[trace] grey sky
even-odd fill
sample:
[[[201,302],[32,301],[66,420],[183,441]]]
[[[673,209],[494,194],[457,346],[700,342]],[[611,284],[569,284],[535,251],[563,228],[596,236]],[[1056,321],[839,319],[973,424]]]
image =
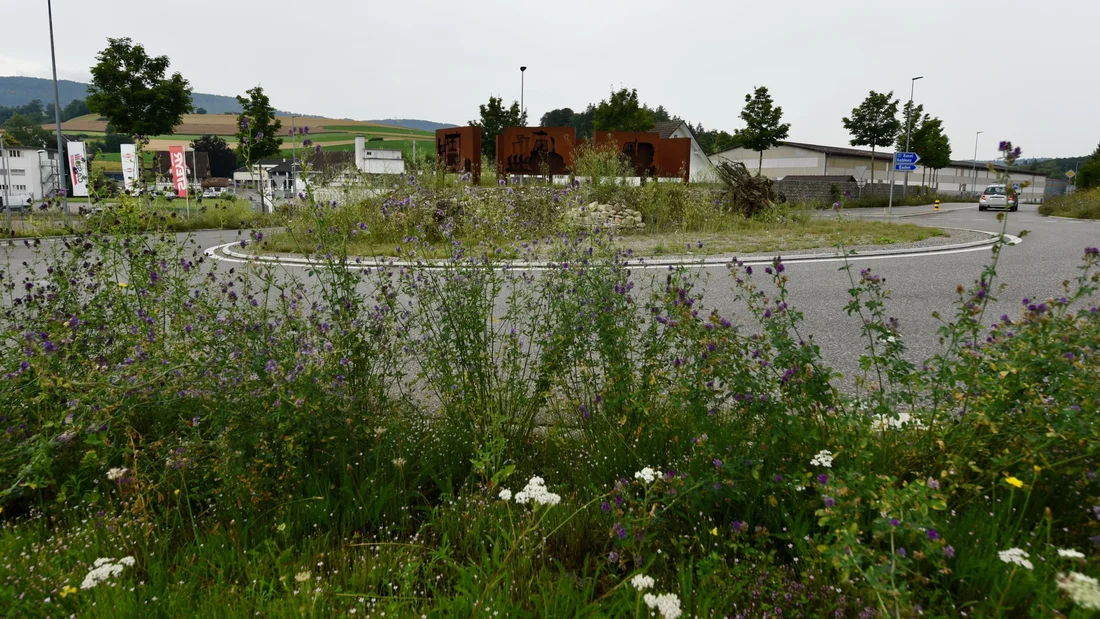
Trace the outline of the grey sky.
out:
[[[998,139],[1010,139],[1023,147],[1025,156],[1070,156],[1090,153],[1100,141],[1100,82],[1096,78],[1096,29],[1100,19],[1100,3],[1093,0],[922,0],[758,0],[598,0],[537,3],[500,0],[274,0],[102,1],[54,0],[59,77],[84,81],[107,37],[131,36],[153,54],[166,54],[197,91],[234,96],[259,83],[279,108],[321,115],[361,119],[399,117],[461,123],[477,117],[477,106],[491,94],[520,99],[519,65],[527,65],[526,104],[533,123],[550,108],[578,108],[607,97],[611,86],[637,88],[642,100],[709,128],[737,129],[744,95],[757,85],[767,85],[792,126],[790,140],[846,146],[848,138],[840,120],[873,89],[908,99],[911,76],[921,75],[915,99],[944,121],[956,159],[973,155],[975,131],[982,130],[979,158],[993,158]],[[42,0],[2,0],[2,13],[15,16],[0,37],[0,75],[50,76],[46,6]]]

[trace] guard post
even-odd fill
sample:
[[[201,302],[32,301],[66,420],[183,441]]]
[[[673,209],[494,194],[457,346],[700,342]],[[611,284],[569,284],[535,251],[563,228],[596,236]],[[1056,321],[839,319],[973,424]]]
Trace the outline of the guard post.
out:
[[[934,210],[935,212],[939,212],[940,208],[940,199],[936,199],[934,203]]]

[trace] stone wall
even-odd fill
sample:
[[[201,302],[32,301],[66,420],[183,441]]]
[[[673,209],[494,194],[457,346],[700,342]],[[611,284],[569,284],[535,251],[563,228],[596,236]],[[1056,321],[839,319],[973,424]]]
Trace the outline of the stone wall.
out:
[[[827,200],[831,199],[833,185],[837,188],[841,197],[847,190],[854,198],[860,194],[856,182],[838,182],[826,180],[791,179],[775,181],[775,186],[777,190],[786,196],[788,202],[794,203]]]

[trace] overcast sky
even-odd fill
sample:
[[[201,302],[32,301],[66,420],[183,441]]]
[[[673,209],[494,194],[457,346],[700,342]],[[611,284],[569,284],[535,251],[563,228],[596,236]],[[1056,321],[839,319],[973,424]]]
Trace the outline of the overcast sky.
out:
[[[525,99],[531,123],[553,107],[582,108],[621,86],[637,89],[642,100],[709,128],[737,129],[744,96],[758,85],[768,86],[791,126],[790,140],[844,146],[849,138],[840,121],[873,89],[908,99],[911,77],[922,75],[914,98],[944,122],[957,159],[973,156],[975,132],[982,129],[978,158],[994,158],[997,140],[1012,139],[1030,156],[1072,156],[1090,153],[1100,141],[1100,85],[1096,45],[1100,8],[1098,0],[926,0],[919,2],[880,0],[561,0],[535,3],[510,0],[265,0],[119,1],[53,0],[59,77],[85,81],[107,37],[130,37],[157,55],[166,54],[197,92],[234,95],[261,84],[276,107],[318,115],[364,119],[402,117],[464,124],[491,95],[520,99],[520,65],[527,65]],[[51,76],[47,14],[43,0],[0,0],[6,21],[0,46],[0,75]]]

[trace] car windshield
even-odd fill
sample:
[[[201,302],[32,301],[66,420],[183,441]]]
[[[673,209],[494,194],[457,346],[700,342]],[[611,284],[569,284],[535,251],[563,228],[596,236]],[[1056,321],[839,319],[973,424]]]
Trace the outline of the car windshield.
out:
[[[984,193],[994,195],[1005,195],[1005,188],[1002,186],[990,186],[985,189]]]

